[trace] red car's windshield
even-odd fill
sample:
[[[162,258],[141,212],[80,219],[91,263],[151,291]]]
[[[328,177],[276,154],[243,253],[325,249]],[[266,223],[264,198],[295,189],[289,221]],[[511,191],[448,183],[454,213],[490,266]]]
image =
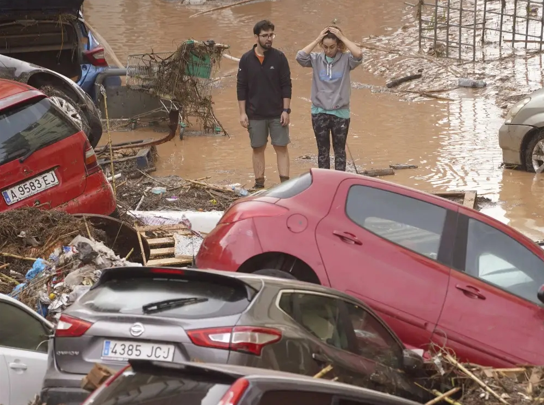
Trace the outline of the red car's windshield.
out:
[[[34,152],[35,151],[73,135],[79,131],[72,122],[53,106],[48,99],[41,99],[6,110],[0,112],[0,165]]]

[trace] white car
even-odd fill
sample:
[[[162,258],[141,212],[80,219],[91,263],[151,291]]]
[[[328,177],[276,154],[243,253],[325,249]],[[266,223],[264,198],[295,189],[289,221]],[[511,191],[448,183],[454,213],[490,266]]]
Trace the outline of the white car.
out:
[[[40,392],[47,367],[48,340],[53,330],[53,325],[44,318],[24,304],[4,294],[0,294],[0,405],[26,405],[33,397]]]

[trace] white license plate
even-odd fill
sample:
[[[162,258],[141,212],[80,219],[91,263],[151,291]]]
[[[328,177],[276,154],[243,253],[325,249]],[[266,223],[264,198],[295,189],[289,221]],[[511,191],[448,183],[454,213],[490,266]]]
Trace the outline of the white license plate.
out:
[[[105,340],[103,346],[102,359],[126,360],[131,359],[157,360],[162,361],[173,361],[175,348],[174,345],[151,343],[149,343]]]
[[[1,192],[7,205],[11,205],[28,198],[45,190],[49,189],[58,185],[59,181],[54,171],[50,171],[33,178],[25,182]]]

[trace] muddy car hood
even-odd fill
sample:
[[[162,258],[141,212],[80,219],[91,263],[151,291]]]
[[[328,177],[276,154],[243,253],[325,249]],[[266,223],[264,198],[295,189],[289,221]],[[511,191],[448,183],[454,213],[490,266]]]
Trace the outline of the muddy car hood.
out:
[[[26,19],[23,17],[30,15],[41,15],[45,17],[50,17],[53,15],[69,14],[77,17],[84,0],[8,0],[0,0],[0,19],[13,19],[14,17],[20,19]]]

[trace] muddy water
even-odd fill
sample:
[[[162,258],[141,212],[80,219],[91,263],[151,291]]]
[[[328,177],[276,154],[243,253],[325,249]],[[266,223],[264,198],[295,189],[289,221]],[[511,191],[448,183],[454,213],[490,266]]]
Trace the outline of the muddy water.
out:
[[[367,88],[352,91],[352,121],[348,144],[356,164],[365,168],[383,168],[394,163],[414,163],[419,169],[398,172],[386,179],[428,191],[475,190],[499,203],[486,211],[491,215],[510,224],[535,239],[544,238],[544,178],[525,173],[499,169],[501,154],[497,139],[497,132],[502,122],[500,109],[489,101],[474,97],[472,90],[459,90],[460,101],[451,102],[437,101],[411,103],[399,101],[393,94],[372,94]],[[290,60],[294,87],[292,104],[291,147],[292,175],[298,174],[308,169],[312,163],[297,157],[316,152],[310,117],[311,71],[298,66],[294,60],[295,52],[313,39],[333,18],[337,18],[345,33],[355,41],[370,35],[382,35],[400,27],[404,0],[343,0],[335,2],[328,0],[283,0],[258,2],[189,19],[188,17],[203,8],[181,6],[179,1],[155,0],[87,0],[85,12],[87,20],[103,35],[123,63],[129,54],[173,50],[181,42],[190,37],[202,40],[211,38],[231,45],[231,54],[238,57],[253,45],[252,25],[265,17],[275,22],[277,35],[274,46],[283,50]],[[221,86],[214,91],[216,113],[231,137],[188,137],[159,146],[160,159],[156,175],[176,174],[189,178],[212,176],[212,181],[231,180],[250,186],[253,178],[247,132],[239,125],[234,76],[221,80]],[[383,85],[382,80],[361,69],[352,72],[352,81],[368,84]],[[266,173],[269,185],[278,182],[274,152],[268,148]],[[150,137],[158,134],[137,132],[113,134],[115,141]],[[235,75],[237,66],[235,62],[223,60],[221,75]]]

